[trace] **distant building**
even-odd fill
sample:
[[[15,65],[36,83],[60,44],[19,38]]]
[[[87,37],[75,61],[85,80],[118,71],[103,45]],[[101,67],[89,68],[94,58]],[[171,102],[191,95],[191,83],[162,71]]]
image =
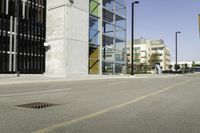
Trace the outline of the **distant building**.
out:
[[[134,64],[138,64],[138,65],[142,63],[143,64],[148,64],[148,60],[151,59],[148,57],[150,57],[149,53],[150,55],[150,40],[147,40],[143,38],[139,39],[134,40]],[[129,42],[129,44],[127,46],[127,60],[128,64],[131,64],[131,59],[132,55],[131,48],[131,42]]]
[[[162,70],[169,70],[169,67],[171,63],[170,62],[170,50],[165,46],[167,45],[165,45],[163,40],[152,40],[151,43],[151,52],[149,53],[158,53],[159,55],[159,59],[160,59],[159,61],[160,65],[162,68]]]
[[[159,62],[157,63],[160,63],[162,70],[169,70],[170,60],[170,51],[165,45],[163,40],[148,40],[144,38],[139,38],[141,39],[135,39],[134,42],[134,64],[137,65],[143,64],[150,65],[150,58],[152,53],[158,53],[159,55]],[[128,64],[131,64],[131,56],[132,58],[131,51],[131,43],[130,41],[127,47],[127,60]]]

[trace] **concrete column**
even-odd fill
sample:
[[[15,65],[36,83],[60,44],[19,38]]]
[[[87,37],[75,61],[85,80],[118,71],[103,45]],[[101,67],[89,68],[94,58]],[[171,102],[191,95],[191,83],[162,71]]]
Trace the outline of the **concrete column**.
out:
[[[88,61],[89,41],[88,37],[89,31],[89,1],[87,0],[76,1],[72,4],[67,0],[48,0],[47,3],[48,7],[47,8],[47,39],[46,43],[50,48],[46,53],[46,74],[52,76],[62,77],[66,77],[84,75],[88,75]]]

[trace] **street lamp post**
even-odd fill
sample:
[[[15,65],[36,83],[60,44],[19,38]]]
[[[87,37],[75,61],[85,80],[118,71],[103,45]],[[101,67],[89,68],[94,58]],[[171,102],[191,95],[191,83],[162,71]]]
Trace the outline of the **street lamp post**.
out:
[[[175,69],[177,73],[177,35],[182,32],[178,31],[176,32],[175,33],[175,55],[176,53],[175,58]]]
[[[133,59],[134,61],[134,6],[135,4],[139,4],[139,1],[135,1],[133,2],[132,3],[132,39],[131,52],[132,56],[131,57],[131,75],[134,75],[134,64]]]

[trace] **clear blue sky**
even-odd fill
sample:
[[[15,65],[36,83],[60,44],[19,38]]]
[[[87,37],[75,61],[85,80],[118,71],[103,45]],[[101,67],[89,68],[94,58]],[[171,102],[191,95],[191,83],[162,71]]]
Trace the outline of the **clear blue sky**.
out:
[[[200,14],[200,0],[138,0],[141,2],[135,6],[135,38],[143,37],[147,39],[163,39],[166,45],[171,51],[171,55],[172,61],[174,60],[175,50],[175,31],[181,31],[182,33],[178,35],[178,61],[187,61],[200,60],[200,43],[198,21],[198,14]],[[127,15],[128,19],[127,23],[128,27],[127,32],[128,30],[128,41],[131,37],[131,4],[132,0],[127,0]]]

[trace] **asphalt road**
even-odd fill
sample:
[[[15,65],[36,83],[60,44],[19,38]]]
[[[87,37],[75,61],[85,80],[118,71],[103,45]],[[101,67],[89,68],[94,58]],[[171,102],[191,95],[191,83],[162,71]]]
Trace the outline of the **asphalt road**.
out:
[[[200,74],[194,75],[187,75],[176,77],[163,77],[151,78],[129,79],[118,79],[83,81],[49,83],[20,84],[16,85],[0,86],[0,133],[50,133],[200,133]],[[17,105],[32,103],[41,102],[59,104],[56,106],[40,109],[25,108],[16,106]]]

